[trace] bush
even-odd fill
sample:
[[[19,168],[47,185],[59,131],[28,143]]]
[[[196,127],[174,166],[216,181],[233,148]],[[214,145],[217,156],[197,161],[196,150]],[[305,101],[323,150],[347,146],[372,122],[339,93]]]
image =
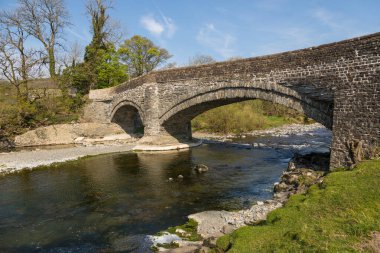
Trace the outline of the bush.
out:
[[[31,101],[24,99],[19,99],[15,97],[9,98],[5,101],[0,98],[0,137],[11,137],[22,133],[26,131],[37,127],[60,123],[66,123],[77,120],[79,118],[79,114],[83,104],[83,100],[81,96],[71,97],[65,94],[62,96],[45,96],[35,100]]]
[[[251,100],[219,107],[208,111],[198,116],[192,121],[192,125],[195,131],[204,131],[220,133],[240,133],[247,132],[259,129],[265,129],[270,127],[274,127],[289,123],[303,123],[306,117],[298,112],[281,105],[274,104],[263,100],[255,99],[257,100]]]

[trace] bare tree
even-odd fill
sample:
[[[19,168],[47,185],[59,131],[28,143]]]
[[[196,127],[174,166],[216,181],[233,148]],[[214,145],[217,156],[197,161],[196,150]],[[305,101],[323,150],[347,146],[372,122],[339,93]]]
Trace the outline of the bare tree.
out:
[[[196,66],[206,64],[212,63],[216,62],[214,58],[212,56],[206,55],[197,55],[189,59],[188,66]]]
[[[167,64],[161,68],[159,69],[162,70],[166,70],[171,69],[178,68],[178,64],[175,62],[171,62]]]
[[[77,41],[76,41],[69,46],[68,50],[65,51],[59,58],[59,72],[61,72],[63,68],[71,67],[75,67],[77,64],[82,62],[83,60],[84,49],[82,45]]]
[[[1,30],[0,37],[0,67],[1,75],[7,80],[16,88],[18,97],[27,96],[28,88],[28,82],[30,78],[38,73],[38,64],[40,63],[40,59],[38,56],[38,50],[28,49],[25,46],[25,42],[29,36],[22,24],[22,14],[18,8],[15,12],[6,12],[4,11],[0,13],[0,26]]]
[[[41,42],[45,50],[47,56],[46,60],[49,66],[49,71],[50,77],[55,78],[57,74],[56,71],[56,47],[62,47],[61,42],[63,39],[64,28],[69,25],[68,18],[68,13],[62,0],[18,0],[20,5],[20,9],[23,15],[22,18],[24,27],[27,32]]]

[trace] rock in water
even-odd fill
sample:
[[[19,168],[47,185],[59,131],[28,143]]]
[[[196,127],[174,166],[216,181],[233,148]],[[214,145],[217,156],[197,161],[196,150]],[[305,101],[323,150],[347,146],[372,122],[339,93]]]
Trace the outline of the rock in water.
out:
[[[208,171],[209,169],[206,165],[202,164],[199,164],[195,166],[194,170],[199,173],[203,173]]]

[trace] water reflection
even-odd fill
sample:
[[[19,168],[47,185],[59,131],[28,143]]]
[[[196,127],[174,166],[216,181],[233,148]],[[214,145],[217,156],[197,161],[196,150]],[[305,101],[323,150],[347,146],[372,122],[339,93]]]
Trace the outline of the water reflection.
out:
[[[218,144],[210,144],[182,152],[154,153],[130,153],[99,156],[64,164],[46,169],[6,176],[0,179],[0,252],[88,252],[104,249],[115,251],[114,242],[128,235],[151,234],[171,226],[185,222],[187,214],[212,209],[236,209],[249,206],[254,200],[271,198],[272,185],[280,176],[292,154],[286,150],[262,149],[248,149]],[[191,168],[198,163],[206,164],[210,169],[206,174],[197,174]],[[183,180],[178,180],[178,175],[183,175]],[[174,182],[168,182],[168,178],[174,178]]]

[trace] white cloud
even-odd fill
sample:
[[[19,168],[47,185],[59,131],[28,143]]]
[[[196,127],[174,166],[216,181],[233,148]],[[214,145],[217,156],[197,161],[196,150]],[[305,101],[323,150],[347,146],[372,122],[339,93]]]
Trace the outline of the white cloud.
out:
[[[156,20],[155,19],[154,17],[150,16],[143,16],[140,20],[141,23],[143,27],[151,33],[155,35],[156,35],[160,36],[164,30],[164,29],[163,25]]]
[[[236,38],[230,34],[221,31],[216,29],[215,25],[210,23],[203,26],[200,30],[197,35],[197,41],[202,44],[210,48],[220,54],[222,57],[227,58],[234,56],[235,52],[234,45],[236,41]]]
[[[175,33],[177,29],[176,25],[175,24],[172,19],[161,14],[161,19],[156,18],[151,15],[146,15],[142,17],[141,16],[140,22],[142,26],[152,34],[158,36],[160,36],[164,34],[166,37],[171,38]]]

